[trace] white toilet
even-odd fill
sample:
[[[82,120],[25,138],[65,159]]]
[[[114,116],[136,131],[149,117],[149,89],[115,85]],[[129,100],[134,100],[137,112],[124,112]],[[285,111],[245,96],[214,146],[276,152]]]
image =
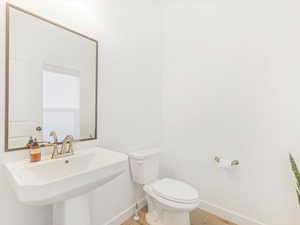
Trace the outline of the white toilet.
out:
[[[148,212],[146,216],[147,222],[151,225],[190,225],[190,221],[189,212],[195,209],[199,203],[199,193],[190,185],[180,181],[168,178],[158,179],[159,171],[159,149],[150,149],[148,150],[140,151],[132,153],[129,156],[133,180],[138,184],[144,185],[143,188],[146,194],[146,198],[148,205]]]

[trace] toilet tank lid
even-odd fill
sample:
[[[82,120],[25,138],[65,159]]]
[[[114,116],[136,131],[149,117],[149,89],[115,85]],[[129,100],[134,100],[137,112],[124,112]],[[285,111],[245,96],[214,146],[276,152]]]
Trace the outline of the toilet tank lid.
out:
[[[160,153],[160,149],[158,148],[150,148],[152,149],[147,149],[143,150],[130,153],[129,152],[129,157],[133,159],[142,160],[146,159],[145,158],[154,156],[159,154]]]

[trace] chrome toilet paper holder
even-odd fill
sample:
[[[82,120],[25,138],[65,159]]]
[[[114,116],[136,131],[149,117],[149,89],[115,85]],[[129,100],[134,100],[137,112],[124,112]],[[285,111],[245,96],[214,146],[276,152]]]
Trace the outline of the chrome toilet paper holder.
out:
[[[238,166],[240,164],[239,160],[235,160],[231,161],[231,166]],[[219,163],[221,159],[220,157],[216,156],[215,159],[216,162]]]

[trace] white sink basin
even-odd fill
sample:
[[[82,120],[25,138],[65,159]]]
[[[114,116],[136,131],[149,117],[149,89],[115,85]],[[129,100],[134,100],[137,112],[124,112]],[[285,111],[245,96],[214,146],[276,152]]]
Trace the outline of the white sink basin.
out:
[[[4,164],[10,181],[20,201],[27,204],[39,205],[52,204],[56,202],[62,201],[87,192],[111,180],[122,173],[126,169],[127,163],[127,155],[99,148],[77,151],[74,155],[64,158],[47,160],[36,163],[30,163],[28,160]]]
[[[74,155],[57,159],[50,159],[35,163],[31,163],[26,160],[5,164],[6,173],[12,186],[16,193],[19,200],[25,204],[36,205],[41,205],[54,204],[53,224],[58,225],[90,225],[90,220],[88,198],[86,193],[110,181],[124,172],[128,165],[128,157],[124,154],[99,148],[90,149],[78,151]]]

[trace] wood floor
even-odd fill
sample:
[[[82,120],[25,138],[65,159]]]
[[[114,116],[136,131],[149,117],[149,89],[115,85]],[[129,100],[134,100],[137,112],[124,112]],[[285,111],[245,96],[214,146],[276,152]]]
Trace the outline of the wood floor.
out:
[[[194,225],[237,225],[230,222],[213,215],[207,212],[197,209],[191,213],[191,224]],[[130,219],[121,225],[148,225],[145,221],[145,214],[147,211],[146,207],[139,212],[140,217],[141,217],[140,221],[136,222],[131,219]]]

